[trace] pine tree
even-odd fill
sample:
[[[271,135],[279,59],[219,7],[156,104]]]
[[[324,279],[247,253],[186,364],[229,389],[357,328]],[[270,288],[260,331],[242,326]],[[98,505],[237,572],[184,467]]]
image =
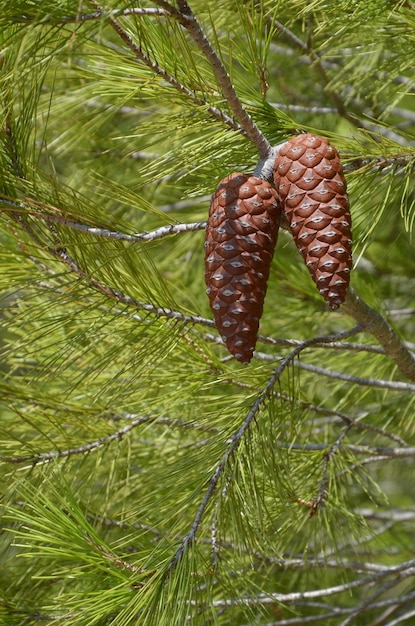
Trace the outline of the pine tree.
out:
[[[245,0],[241,1],[89,0],[0,0],[0,137],[1,387],[0,424],[1,512],[0,625],[56,624],[69,626],[194,625],[400,624],[413,618],[414,453],[415,327],[414,182],[415,147],[414,60],[415,5],[409,1]],[[231,357],[215,326],[204,282],[204,238],[211,196],[221,180],[235,171],[257,176],[271,183],[279,146],[302,131],[325,137],[340,152],[351,206],[354,266],[344,304],[332,312],[314,285],[287,225],[282,223],[272,263],[256,349],[248,366]]]

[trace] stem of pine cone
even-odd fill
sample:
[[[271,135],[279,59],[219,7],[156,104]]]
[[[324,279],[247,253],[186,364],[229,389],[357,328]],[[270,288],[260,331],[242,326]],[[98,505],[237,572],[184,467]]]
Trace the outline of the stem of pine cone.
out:
[[[395,361],[401,372],[411,380],[415,381],[415,357],[406,347],[402,341],[382,315],[367,305],[356,293],[350,286],[341,309],[351,316],[362,326],[363,330],[372,334],[379,342],[383,347],[386,353],[391,359]]]
[[[260,158],[253,173],[253,175],[268,181],[272,183],[274,173],[275,165],[275,161],[278,155],[280,149],[285,145],[286,141],[284,141],[277,145],[271,147],[268,151],[264,156]]]

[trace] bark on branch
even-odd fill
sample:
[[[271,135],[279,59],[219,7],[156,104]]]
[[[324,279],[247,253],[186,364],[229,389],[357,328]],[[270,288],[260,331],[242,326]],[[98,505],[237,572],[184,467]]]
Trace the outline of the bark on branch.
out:
[[[415,381],[415,357],[407,348],[402,341],[382,315],[366,304],[355,292],[352,288],[349,288],[342,310],[355,319],[361,326],[363,330],[372,334],[380,343],[389,357],[394,360],[401,372],[411,380]]]

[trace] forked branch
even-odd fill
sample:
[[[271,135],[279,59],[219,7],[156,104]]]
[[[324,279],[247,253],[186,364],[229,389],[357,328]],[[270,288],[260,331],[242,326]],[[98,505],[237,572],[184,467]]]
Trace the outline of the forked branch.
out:
[[[223,455],[218,464],[208,483],[208,487],[203,497],[190,529],[173,558],[169,563],[168,572],[172,570],[180,560],[189,546],[193,543],[205,512],[215,492],[219,482],[230,460],[233,456],[264,403],[268,400],[272,393],[275,385],[288,365],[299,355],[301,351],[318,343],[330,342],[343,339],[358,333],[361,327],[357,326],[349,330],[337,334],[324,337],[316,337],[303,342],[282,359],[281,363],[276,369],[261,393],[258,395],[244,421],[234,434],[232,438],[229,446]]]

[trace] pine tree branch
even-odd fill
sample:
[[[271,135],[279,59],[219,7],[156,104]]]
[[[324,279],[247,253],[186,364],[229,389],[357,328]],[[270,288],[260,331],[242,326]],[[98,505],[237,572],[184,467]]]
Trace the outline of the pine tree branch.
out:
[[[240,428],[233,435],[230,445],[220,461],[208,484],[208,488],[205,493],[198,509],[190,530],[185,539],[169,564],[169,571],[175,567],[182,557],[186,550],[194,541],[203,516],[208,505],[217,487],[219,481],[229,461],[239,446],[245,434],[256,416],[262,405],[268,398],[275,384],[282,373],[288,365],[297,355],[303,347],[299,346],[292,351],[281,363],[270,379],[262,393],[258,396],[251,409]]]
[[[345,303],[342,306],[342,310],[355,319],[360,324],[364,331],[371,333],[379,342],[383,347],[386,353],[397,365],[400,371],[411,380],[415,381],[415,357],[407,348],[385,319],[377,312],[370,307],[356,294],[354,290],[350,287],[346,295]]]
[[[408,445],[405,440],[404,440],[395,433],[387,431],[370,423],[364,422],[358,418],[354,419],[342,412],[329,410],[315,405],[310,405],[310,409],[316,412],[330,414],[351,425],[355,429],[365,431],[369,431],[398,443],[401,447],[407,447]]]
[[[337,109],[333,107],[327,107],[316,105],[308,105],[310,106],[271,102],[270,105],[277,110],[283,110],[297,112],[303,112],[315,115],[326,114],[330,114],[337,113]]]
[[[210,428],[184,421],[166,417],[156,417],[147,415],[143,415],[138,417],[132,415],[128,417],[115,415],[110,417],[115,421],[118,419],[130,419],[129,424],[119,429],[106,437],[101,437],[97,440],[64,450],[59,450],[52,452],[42,452],[38,454],[29,454],[22,456],[8,456],[0,453],[0,460],[6,463],[16,464],[27,463],[34,465],[44,464],[59,459],[68,458],[79,454],[84,455],[106,447],[111,443],[115,441],[121,441],[124,437],[138,426],[151,422],[155,424],[163,424],[167,425],[171,428],[177,428],[193,430],[199,430],[204,433],[208,432],[216,434],[220,433],[219,429]]]
[[[322,477],[317,497],[310,501],[296,500],[301,504],[308,506],[310,510],[309,516],[312,517],[324,504],[329,494],[328,488],[329,484],[328,467],[330,462],[339,451],[342,442],[353,426],[351,422],[342,432],[333,444],[329,448],[323,458],[322,473]],[[344,449],[357,454],[366,454],[368,451],[375,452],[377,456],[367,458],[361,463],[356,464],[352,467],[359,467],[364,464],[385,460],[389,458],[413,458],[415,455],[415,448],[406,448],[401,449],[366,446],[358,446],[351,444],[343,445]],[[273,444],[278,447],[286,447],[287,449],[316,450],[323,450],[328,448],[320,444],[292,444],[278,441]],[[351,469],[341,471],[340,475],[348,473]]]
[[[380,135],[388,138],[402,145],[411,146],[411,142],[406,140],[399,134],[390,129],[388,129],[380,122],[363,121],[349,112],[345,104],[339,94],[330,85],[330,79],[325,68],[337,69],[323,62],[319,55],[313,49],[310,42],[305,43],[283,24],[276,19],[274,23],[276,27],[294,47],[300,50],[308,56],[313,66],[319,75],[324,89],[332,101],[338,114],[354,126],[358,128],[362,128],[366,129],[375,128]],[[377,117],[372,110],[366,110],[366,115],[372,117],[375,121]],[[353,100],[353,103],[358,107],[360,103]],[[328,110],[319,112],[332,112]]]
[[[378,463],[395,459],[413,458],[415,456],[413,448],[394,449],[394,448],[383,450],[379,447],[379,453],[361,460],[351,465],[347,468],[338,472],[337,476],[335,477],[340,478],[346,474],[350,474],[364,466],[374,463]],[[351,447],[351,451],[356,452],[361,446],[356,446],[354,451]]]
[[[288,40],[295,46],[293,47],[300,49],[304,54],[308,54],[308,47],[306,43],[287,27],[283,24],[277,20],[274,20],[274,24],[278,31],[280,31],[285,37]]]
[[[361,123],[361,127],[373,132],[373,131],[377,133],[380,137],[388,139],[402,146],[409,147],[413,147],[413,142],[405,138],[402,134],[395,131],[389,128],[386,128],[384,124],[380,121],[380,122],[368,120],[370,121],[365,120],[365,121]]]
[[[60,450],[53,452],[40,453],[35,455],[15,456],[8,457],[4,455],[0,455],[0,460],[10,463],[17,464],[29,462],[34,465],[39,463],[43,464],[61,458],[68,458],[79,454],[83,455],[99,449],[106,446],[114,441],[120,441],[130,432],[140,425],[156,419],[149,416],[140,416],[122,428],[107,437],[102,437],[92,442],[64,450]]]
[[[331,370],[314,365],[305,363],[300,361],[295,363],[295,367],[317,374],[319,376],[323,376],[334,379],[342,380],[351,384],[355,384],[363,386],[374,387],[385,389],[388,389],[399,392],[406,391],[411,392],[415,391],[415,385],[405,382],[389,380],[369,378],[365,378],[348,374],[342,372]],[[253,356],[260,360],[271,362],[282,359],[272,354],[262,353],[256,351]]]
[[[57,25],[71,23],[80,23],[88,21],[93,21],[102,18],[102,12],[98,10],[92,13],[78,13],[75,15],[65,16],[60,18],[49,16],[39,20],[37,18],[28,16],[17,16],[13,19],[13,23],[22,23],[27,24],[32,23],[38,25],[50,24]],[[114,17],[134,15],[141,16],[171,17],[171,11],[159,8],[128,8],[126,9],[116,9],[109,11],[109,14]]]
[[[242,603],[251,606],[257,606],[263,604],[272,604],[276,602],[283,604],[292,604],[301,601],[329,597],[351,591],[358,588],[375,584],[391,576],[395,577],[393,582],[396,584],[411,577],[415,576],[415,560],[410,560],[395,566],[391,565],[388,569],[373,573],[358,579],[338,585],[315,590],[286,593],[287,594],[271,592],[266,594],[260,593],[254,596],[243,596],[235,599],[213,600],[212,604],[216,607],[232,606],[236,606]]]
[[[42,206],[42,211],[38,210],[31,205],[16,201],[0,196],[0,203],[20,209],[24,209],[24,213],[41,219],[47,222],[60,224],[74,230],[109,239],[125,241],[132,243],[136,243],[140,241],[154,241],[172,235],[185,232],[191,232],[205,229],[207,222],[205,221],[193,223],[181,223],[166,225],[152,231],[142,233],[130,234],[101,227],[92,226],[80,221],[76,221],[65,217],[59,214],[60,209],[48,206]],[[46,213],[45,210],[52,210],[59,213]]]
[[[329,416],[332,418],[337,418],[338,423],[343,422],[351,425],[354,429],[372,432],[378,435],[393,441],[402,447],[407,447],[408,445],[406,441],[394,433],[391,433],[370,423],[365,422],[358,418],[354,419],[350,416],[342,412],[325,408],[308,402],[300,401],[299,406],[304,409],[313,411],[317,413]],[[287,398],[287,401],[294,402],[295,398]]]
[[[308,451],[312,452],[319,451],[326,452],[326,456],[330,457],[328,460],[338,452],[341,442],[354,426],[353,422],[345,428],[333,444],[303,443],[305,444],[278,440],[272,443],[277,447],[284,449],[292,449],[302,451]],[[351,443],[349,444],[342,444],[344,448],[357,455],[364,455],[370,453],[375,453],[380,456],[398,459],[407,458],[411,458],[415,456],[415,448],[406,447],[402,448],[395,448],[367,445],[356,445]]]
[[[314,115],[330,115],[338,113],[338,108],[311,104],[307,105],[288,104],[280,102],[270,102],[269,105],[278,110],[284,110],[290,112],[302,112]],[[402,129],[406,128],[406,125],[411,126],[415,121],[415,113],[406,109],[394,108],[390,112],[391,114],[402,118],[406,122],[401,122],[401,124],[395,124],[396,128]],[[387,130],[384,125],[377,123],[373,123],[372,126],[377,128],[379,133],[383,136],[387,136],[398,143],[402,145],[403,139],[402,135]],[[411,142],[404,142],[405,145],[412,146]],[[371,122],[366,122],[365,126],[369,127]]]
[[[399,153],[395,155],[366,158],[358,158],[348,162],[345,164],[344,171],[348,173],[364,168],[365,171],[370,172],[379,172],[385,175],[389,174],[391,170],[397,175],[404,173],[408,167],[414,168],[414,153],[412,150],[410,153],[404,154]]]
[[[266,157],[270,153],[271,147],[268,141],[257,126],[242,104],[238,96],[227,72],[221,60],[206,36],[201,26],[186,0],[178,0],[178,5],[183,19],[182,23],[196,43],[210,64],[224,96],[233,113],[243,128],[247,137],[252,141],[257,148],[261,158]]]
[[[180,10],[176,9],[171,3],[166,0],[154,0],[154,4],[155,4],[161,7],[168,13],[176,19],[181,23],[182,23],[183,18],[181,13]]]
[[[325,349],[331,349],[337,351],[346,350],[356,352],[366,352],[374,354],[385,355],[385,351],[382,347],[372,344],[367,344],[356,342],[333,342],[329,344],[324,344],[313,346],[317,348],[321,347]],[[293,346],[301,344],[301,340],[291,339],[275,339],[269,336],[259,335],[258,339],[264,343],[272,345],[280,345]]]
[[[287,571],[299,571],[303,569],[312,568],[328,568],[336,570],[341,568],[356,573],[379,572],[387,572],[389,569],[389,565],[384,565],[377,562],[365,562],[348,559],[338,559],[314,556],[310,554],[310,558],[281,558],[270,556],[265,556],[261,554],[256,554],[259,561],[266,559],[267,563],[273,563]]]
[[[15,609],[9,606],[6,600],[0,597],[0,601],[4,610],[2,615],[18,619],[19,621],[14,621],[11,623],[21,625],[41,623],[44,622],[62,622],[62,619],[76,619],[76,614],[71,612],[63,611],[61,613],[49,614],[45,614],[39,611],[33,612],[29,610],[19,609]]]
[[[415,309],[413,308],[406,308],[402,309],[388,309],[387,312],[390,317],[398,318],[410,316],[411,317],[415,315]]]
[[[402,391],[415,391],[415,385],[406,382],[369,378],[365,378],[331,370],[314,365],[305,363],[303,361],[299,361],[294,365],[297,367],[304,370],[312,372],[321,376],[345,381],[350,383],[364,386],[388,389],[401,392]],[[272,354],[262,353],[255,351],[254,356],[260,360],[271,361],[282,358]],[[344,349],[348,349],[346,345]],[[384,354],[387,354],[385,350]]]
[[[399,523],[410,522],[415,521],[415,510],[408,510],[396,509],[392,508],[385,511],[380,511],[373,509],[361,508],[363,509],[357,509],[356,513],[367,519],[375,520],[380,521],[391,521],[394,523]]]
[[[411,609],[405,613],[401,613],[397,618],[392,620],[388,622],[388,626],[396,626],[400,625],[404,622],[406,622],[410,618],[415,617],[415,609]]]
[[[311,609],[314,613],[316,609],[322,609],[328,612],[309,615],[305,615],[284,619],[280,619],[274,622],[267,622],[267,626],[301,626],[315,623],[319,625],[324,624],[328,624],[330,620],[336,619],[341,616],[349,615],[355,609],[352,607],[340,606],[337,604],[331,607],[325,603],[307,602],[299,602],[294,603],[299,607],[300,606]],[[415,593],[408,593],[408,594],[373,603],[368,607],[368,611],[373,610],[387,608],[395,610],[409,603],[412,603],[415,598]],[[386,626],[386,623],[383,620],[372,624],[372,626]],[[398,621],[394,621],[394,626],[403,622],[398,617]],[[387,626],[392,626],[393,622],[388,621]]]
[[[134,307],[138,310],[143,310],[156,316],[191,324],[200,324],[212,328],[216,327],[214,321],[200,316],[183,314],[176,310],[157,306],[150,303],[137,300],[123,293],[119,290],[109,286],[91,277],[88,272],[82,269],[70,255],[64,250],[48,248],[50,254],[67,265],[69,269],[85,281],[88,286],[110,298],[125,305]],[[34,257],[29,256],[33,263],[39,265],[52,276],[56,275],[52,270],[41,263]],[[55,286],[42,283],[44,287],[53,291],[60,291]],[[41,248],[44,249],[44,244]]]
[[[343,350],[357,352],[365,352],[382,355],[386,354],[383,348],[377,345],[371,344],[366,344],[355,342],[334,342],[325,344],[323,343],[320,345],[317,344],[313,347],[318,348],[331,349],[337,351]],[[280,338],[276,338],[259,334],[258,337],[258,342],[264,343],[268,345],[294,347],[301,344],[303,340]],[[223,340],[217,335],[206,333],[203,338],[207,341],[214,342],[220,345],[224,344]],[[266,360],[274,360],[275,357],[272,357],[268,354],[257,351],[253,354],[259,359]]]
[[[215,502],[215,507],[212,518],[211,527],[211,535],[210,539],[211,547],[211,560],[210,558],[212,568],[216,568],[217,564],[218,564],[220,551],[217,533],[218,506]]]
[[[216,119],[224,123],[233,130],[244,134],[243,126],[237,123],[223,111],[214,106],[210,105],[207,100],[196,95],[194,92],[184,85],[168,72],[151,59],[148,54],[143,51],[140,45],[135,43],[123,27],[111,16],[111,12],[106,14],[103,8],[96,0],[91,0],[103,17],[107,17],[110,24],[120,37],[133,53],[137,59],[141,61],[155,73],[171,85],[175,90],[191,99],[197,106],[203,107]]]
[[[320,376],[341,380],[353,384],[384,389],[389,389],[394,391],[403,392],[401,391],[415,392],[415,384],[398,381],[369,378],[365,378],[330,370],[313,365],[302,362],[300,362],[295,365],[301,369],[309,371],[319,375]]]
[[[337,334],[324,337],[316,337],[305,341],[290,352],[287,356],[283,358],[280,364],[276,369],[266,385],[253,404],[243,423],[234,434],[231,439],[231,443],[218,464],[208,483],[208,487],[204,495],[200,505],[194,518],[190,530],[184,540],[169,564],[167,572],[169,572],[175,567],[182,557],[187,549],[194,541],[204,514],[222,476],[226,467],[238,448],[241,442],[263,404],[268,400],[272,393],[274,386],[286,368],[300,353],[303,350],[317,342],[332,341],[347,337],[358,331],[354,328]]]
[[[222,432],[217,428],[209,428],[171,418],[156,418],[152,416],[142,416],[138,417],[131,415],[127,419],[131,420],[129,424],[106,437],[102,437],[94,441],[68,449],[23,456],[14,456],[0,455],[1,461],[13,464],[29,463],[33,465],[43,464],[61,458],[68,458],[73,456],[87,454],[105,447],[112,442],[121,440],[127,434],[137,427],[150,421],[155,424],[165,424],[172,428],[176,427],[218,434]],[[333,444],[302,443],[295,443],[279,440],[274,442],[275,447],[290,450],[296,450],[313,452],[318,451],[326,452],[323,471],[323,476],[327,475],[328,463],[338,450],[343,439],[350,430],[359,425],[365,427],[361,430],[372,430],[371,426],[350,420],[348,425]],[[371,463],[374,459],[397,458],[410,458],[415,457],[415,448],[406,447],[400,448],[389,448],[380,446],[344,444],[344,448],[357,455],[375,454],[378,456],[364,460]],[[390,434],[377,428],[372,428],[386,437]],[[113,420],[126,419],[126,416],[114,415]],[[36,402],[37,407],[42,404]]]

